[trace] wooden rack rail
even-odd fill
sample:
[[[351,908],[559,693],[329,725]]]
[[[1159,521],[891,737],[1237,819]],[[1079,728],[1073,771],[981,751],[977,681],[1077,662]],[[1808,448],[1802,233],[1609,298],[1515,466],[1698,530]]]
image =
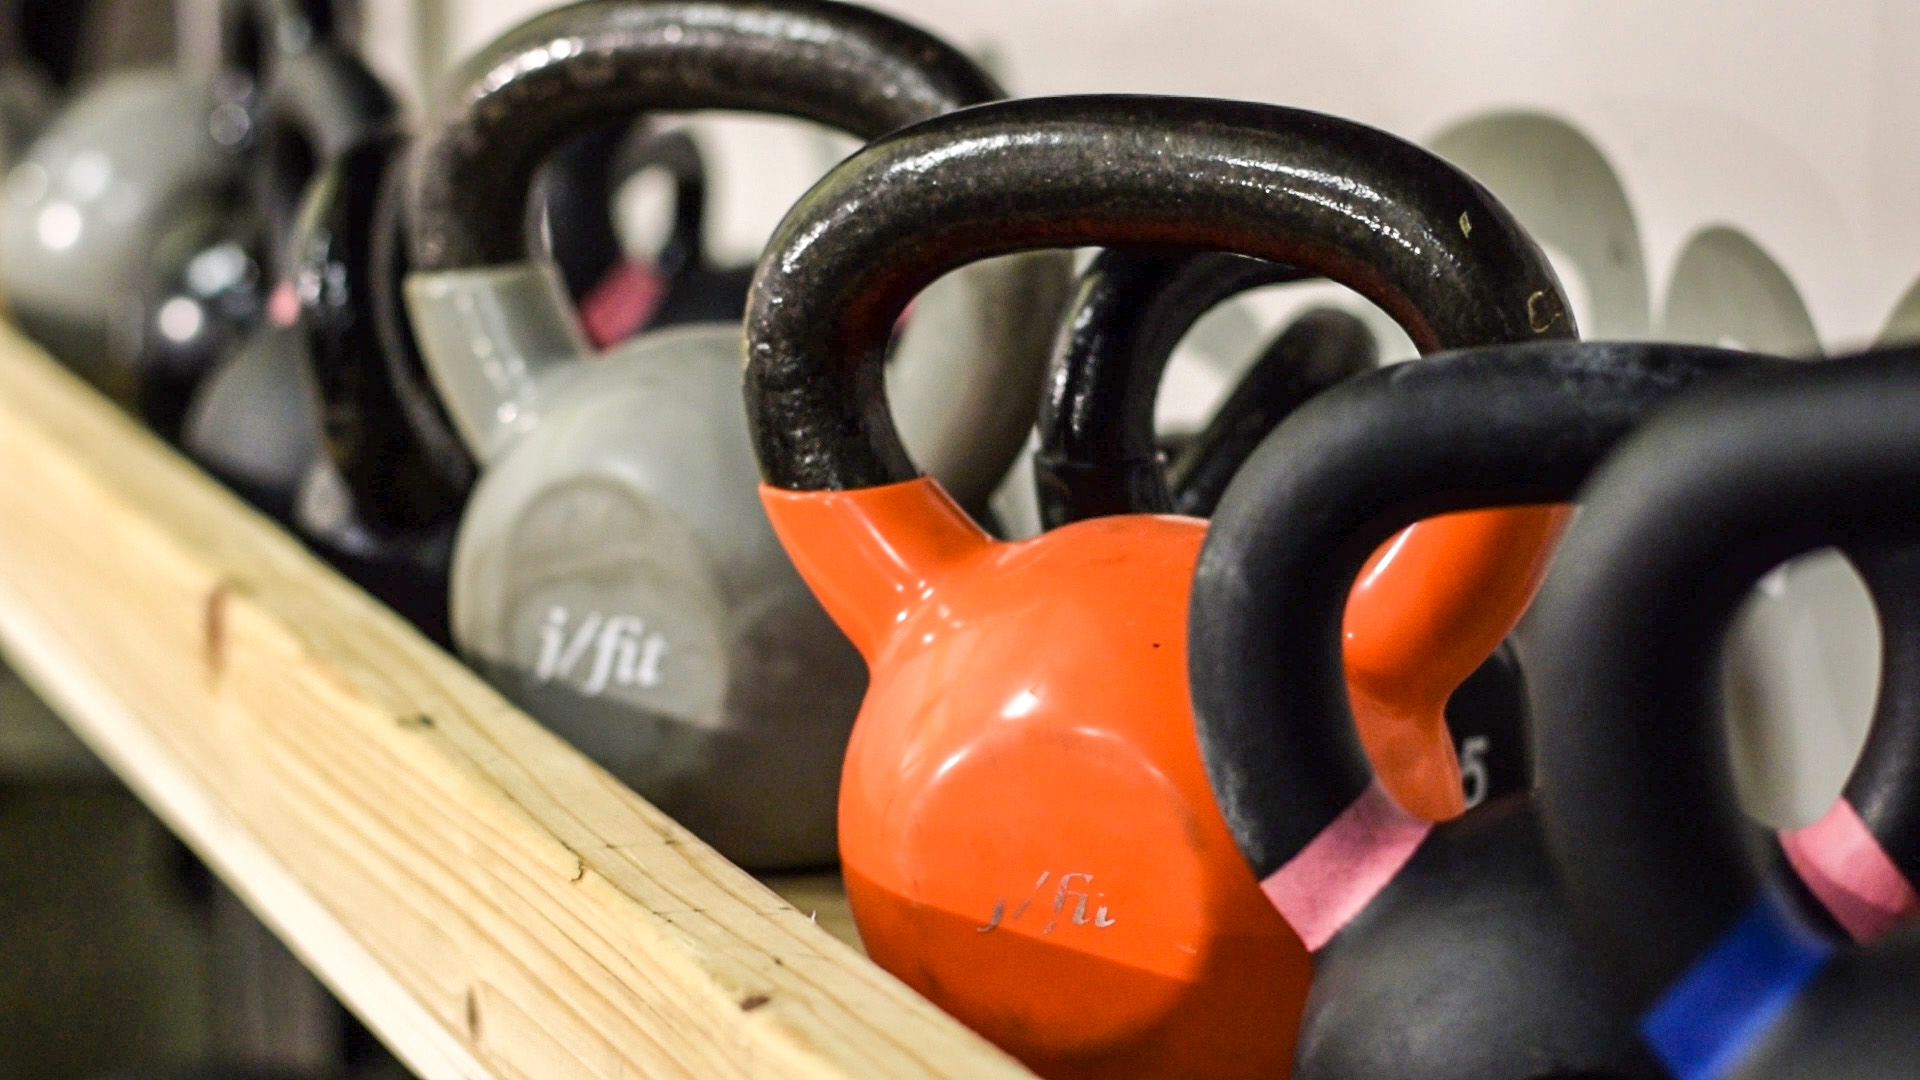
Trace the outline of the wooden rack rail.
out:
[[[0,327],[0,651],[96,752],[424,1079],[494,1077],[1012,1077],[1029,1075],[575,752],[9,330]],[[831,907],[835,899],[814,882],[804,904]]]

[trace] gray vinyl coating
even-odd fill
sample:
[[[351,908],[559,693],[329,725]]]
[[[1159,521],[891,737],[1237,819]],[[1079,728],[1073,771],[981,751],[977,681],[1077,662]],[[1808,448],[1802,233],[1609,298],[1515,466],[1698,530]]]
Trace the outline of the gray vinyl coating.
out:
[[[757,474],[739,405],[740,331],[733,325],[706,325],[655,333],[614,355],[580,363],[581,371],[542,399],[541,421],[487,468],[473,493],[456,546],[452,590],[453,633],[463,652],[508,696],[734,860],[753,867],[805,866],[832,860],[839,761],[865,684],[863,661],[828,619],[785,557],[757,500]]]
[[[322,454],[316,418],[323,410],[309,363],[305,331],[269,324],[259,327],[197,390],[183,426],[182,441],[194,458],[228,478],[271,491],[292,492],[301,481],[311,463]]]

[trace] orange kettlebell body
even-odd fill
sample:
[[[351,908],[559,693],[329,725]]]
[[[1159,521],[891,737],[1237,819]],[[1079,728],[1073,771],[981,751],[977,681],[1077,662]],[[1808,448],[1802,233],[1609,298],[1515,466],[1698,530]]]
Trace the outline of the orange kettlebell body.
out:
[[[803,575],[867,657],[873,677],[845,759],[840,806],[842,868],[861,937],[877,962],[1048,1077],[1285,1076],[1311,972],[1307,950],[1265,897],[1229,834],[1203,772],[1188,701],[1185,644],[1188,589],[1206,525],[1189,517],[1131,515],[1085,520],[1015,544],[991,540],[930,479],[854,491],[802,493],[762,488],[772,521]],[[1460,801],[1458,771],[1443,734],[1408,777],[1433,802]],[[1359,606],[1421,604],[1418,554],[1377,574]],[[1475,545],[1515,531],[1489,514],[1417,527],[1453,530]],[[1499,611],[1474,602],[1485,657],[1525,604]],[[1384,711],[1375,727],[1406,726]]]

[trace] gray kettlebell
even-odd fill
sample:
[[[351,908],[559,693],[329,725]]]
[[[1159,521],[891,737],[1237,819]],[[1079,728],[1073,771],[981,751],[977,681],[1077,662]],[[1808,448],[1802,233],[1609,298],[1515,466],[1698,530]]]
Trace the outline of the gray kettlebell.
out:
[[[543,15],[502,37],[464,65],[452,88],[450,113],[424,136],[411,178],[408,304],[424,358],[457,429],[484,466],[456,541],[451,603],[454,637],[464,655],[507,695],[739,864],[761,870],[831,862],[841,755],[865,684],[864,664],[794,572],[765,518],[740,398],[743,334],[738,322],[695,324],[648,332],[593,360],[553,271],[517,227],[535,169],[571,133],[616,113],[723,108],[806,118],[870,138],[916,120],[1001,96],[993,82],[957,50],[888,16],[824,0],[729,2],[590,0]],[[1066,257],[1049,253],[950,278],[923,295],[888,379],[913,451],[960,499],[982,503],[1030,429],[1053,325],[1069,283]],[[970,368],[970,381],[940,375]]]
[[[0,200],[0,280],[12,318],[31,336],[124,403],[136,398],[139,371],[110,371],[107,361],[117,320],[125,319],[126,301],[146,291],[150,257],[183,222],[191,228],[232,201],[241,158],[236,147],[221,144],[208,122],[216,103],[208,88],[184,83],[162,70],[110,75],[84,93],[50,123],[8,174],[5,200]]]

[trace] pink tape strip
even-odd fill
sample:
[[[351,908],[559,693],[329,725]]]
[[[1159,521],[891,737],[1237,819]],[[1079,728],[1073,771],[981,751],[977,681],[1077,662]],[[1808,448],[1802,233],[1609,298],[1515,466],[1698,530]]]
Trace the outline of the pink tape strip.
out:
[[[1829,912],[1858,943],[1873,940],[1920,911],[1920,896],[1879,844],[1851,804],[1842,797],[1819,821],[1798,830],[1782,830],[1779,839],[1791,866]]]
[[[667,296],[669,281],[656,267],[623,259],[610,269],[580,302],[579,311],[582,326],[591,344],[597,349],[605,349],[626,339],[644,327]]]
[[[292,282],[282,282],[273,289],[269,295],[266,309],[269,319],[276,325],[283,327],[291,327],[298,321],[301,308],[300,298]]]
[[[1261,882],[1262,890],[1311,951],[1319,949],[1348,923],[1390,882],[1428,834],[1431,824],[1401,809],[1376,780],[1339,816],[1292,859]]]

